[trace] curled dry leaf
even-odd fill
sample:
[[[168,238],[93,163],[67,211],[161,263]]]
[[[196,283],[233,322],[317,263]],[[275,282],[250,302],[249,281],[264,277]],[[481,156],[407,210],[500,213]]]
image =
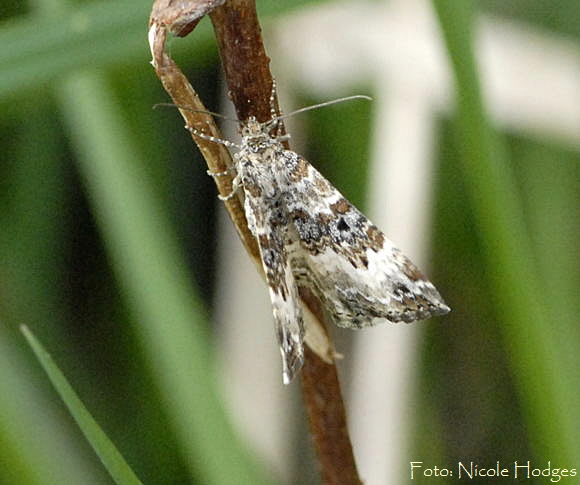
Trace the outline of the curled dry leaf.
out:
[[[173,34],[179,37],[184,37],[190,33],[201,19],[205,15],[217,7],[225,3],[226,0],[157,0],[154,4],[152,10],[149,23],[150,26],[154,23],[164,26]]]

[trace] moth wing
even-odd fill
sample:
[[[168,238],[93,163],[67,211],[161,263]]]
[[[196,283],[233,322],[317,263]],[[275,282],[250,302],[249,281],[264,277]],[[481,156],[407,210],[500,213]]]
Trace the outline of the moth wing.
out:
[[[290,221],[289,242],[292,246],[291,263],[298,284],[311,288],[324,303],[329,315],[336,324],[343,327],[360,328],[387,320],[393,322],[409,322],[447,313],[449,309],[436,289],[409,259],[396,248],[392,242],[315,169],[303,158],[292,152],[286,152],[289,167],[287,184],[294,188],[288,191],[287,204]]]
[[[296,282],[291,269],[287,250],[285,246],[286,238],[286,227],[278,219],[279,215],[267,209],[261,201],[247,192],[245,206],[250,228],[256,237],[258,242],[263,269],[266,277],[273,309],[275,328],[283,363],[283,378],[285,385],[290,382],[303,363],[303,348],[304,332],[302,311]]]

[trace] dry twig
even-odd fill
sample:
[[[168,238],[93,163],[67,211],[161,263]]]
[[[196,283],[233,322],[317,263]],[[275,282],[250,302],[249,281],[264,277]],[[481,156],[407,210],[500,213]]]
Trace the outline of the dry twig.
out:
[[[264,48],[254,0],[157,0],[153,7],[150,20],[149,40],[156,72],[175,104],[187,108],[180,110],[189,127],[219,138],[219,133],[211,116],[190,110],[205,110],[195,91],[178,67],[165,51],[167,32],[183,37],[193,30],[203,15],[209,13],[214,27],[230,95],[240,121],[252,116],[263,122],[270,117],[270,98],[272,82],[268,59]],[[335,485],[360,485],[352,451],[335,363],[327,363],[328,355],[319,356],[307,347],[302,374],[303,392],[311,430],[320,462],[323,483]],[[261,268],[257,244],[248,228],[241,201],[237,196],[225,201],[228,212],[249,255]],[[193,136],[212,172],[222,172],[232,165],[230,154],[223,146]],[[301,289],[302,299],[324,329],[320,304],[310,292]],[[215,177],[221,195],[230,194],[232,181],[231,176]]]

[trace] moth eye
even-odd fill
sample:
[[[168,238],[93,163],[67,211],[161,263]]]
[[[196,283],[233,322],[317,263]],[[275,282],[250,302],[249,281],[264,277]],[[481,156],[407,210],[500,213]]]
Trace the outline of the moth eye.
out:
[[[342,217],[341,218],[338,223],[337,226],[338,230],[341,231],[345,231],[351,228],[349,226]]]

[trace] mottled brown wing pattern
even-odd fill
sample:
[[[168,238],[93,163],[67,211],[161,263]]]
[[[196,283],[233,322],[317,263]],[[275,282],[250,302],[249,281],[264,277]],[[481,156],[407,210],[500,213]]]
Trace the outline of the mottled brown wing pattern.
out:
[[[287,171],[282,172],[278,184],[287,193],[286,202],[291,227],[288,233],[288,244],[291,249],[291,265],[299,284],[309,286],[325,304],[328,314],[337,325],[344,327],[359,328],[376,324],[386,320],[393,322],[409,322],[447,313],[449,309],[436,289],[417,268],[392,242],[317,171],[305,160],[294,152],[287,151],[284,156]]]
[[[279,139],[270,134],[276,123],[275,117],[268,123],[259,123],[253,117],[242,125],[240,151],[234,155],[236,174],[233,195],[238,186],[243,187],[245,212],[250,230],[256,237],[272,303],[276,331],[282,356],[284,382],[288,383],[302,366],[304,330],[298,286],[310,288],[323,303],[329,317],[340,327],[360,328],[376,324],[382,321],[409,322],[447,313],[449,309],[435,288],[408,258],[399,251],[377,227],[373,224],[300,155],[283,148]],[[220,141],[228,146],[234,146],[231,142]]]
[[[302,311],[297,286],[292,271],[286,244],[287,222],[284,211],[279,210],[279,204],[268,197],[267,191],[262,188],[254,187],[252,175],[257,174],[250,169],[245,172],[251,176],[244,181],[245,195],[245,211],[250,229],[258,241],[262,265],[266,279],[272,304],[276,335],[278,340],[283,363],[283,383],[289,383],[297,371],[301,368],[303,361],[303,346],[304,332]],[[274,198],[278,196],[277,191],[272,189],[271,193]]]

